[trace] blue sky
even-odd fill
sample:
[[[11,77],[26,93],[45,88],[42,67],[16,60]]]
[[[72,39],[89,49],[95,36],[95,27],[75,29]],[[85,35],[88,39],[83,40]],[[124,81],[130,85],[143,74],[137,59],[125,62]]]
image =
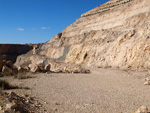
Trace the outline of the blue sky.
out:
[[[53,36],[59,32],[60,32],[66,27],[71,24],[78,18],[80,18],[81,14],[86,12],[98,6],[99,5],[104,3],[108,1],[109,0],[0,0],[0,43],[12,43],[16,44],[18,43],[22,44],[27,43],[42,43],[47,41],[50,40],[50,37]]]

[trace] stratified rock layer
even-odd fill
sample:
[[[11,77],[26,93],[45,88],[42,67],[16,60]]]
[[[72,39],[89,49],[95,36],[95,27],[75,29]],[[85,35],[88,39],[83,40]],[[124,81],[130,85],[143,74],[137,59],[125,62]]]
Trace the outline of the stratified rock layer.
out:
[[[150,0],[110,0],[110,1],[91,10],[86,13],[82,14],[82,16],[69,26],[65,28],[62,32],[51,38],[52,39],[39,47],[34,49],[33,54],[39,55],[46,58],[53,59],[57,61],[63,61],[66,63],[84,65],[91,67],[112,67],[125,69],[142,70],[146,70],[150,68],[150,21],[149,23],[150,17]]]
[[[13,44],[0,44],[0,70],[1,72],[4,63],[2,62],[5,61],[11,61],[13,64],[16,60],[17,56],[22,55],[20,54],[24,54],[31,50],[33,47],[33,45],[30,45],[26,44],[28,45]]]
[[[0,56],[2,60],[6,60],[6,61],[10,60],[14,63],[16,60],[17,56],[18,56],[22,54],[24,54],[31,50],[33,47],[33,45],[28,45],[27,43],[27,45],[13,44],[0,44]]]
[[[122,0],[118,1],[112,0],[107,3],[92,10],[82,15],[82,17],[72,24],[65,29],[64,29],[62,33],[62,37],[71,37],[76,39],[77,36],[82,37],[80,36],[85,35],[85,39],[83,43],[76,44],[72,44],[66,58],[65,62],[72,62],[78,64],[85,64],[89,66],[96,67],[117,67],[125,69],[127,68],[138,69],[138,70],[149,69],[150,65],[149,61],[150,53],[150,46],[149,37],[150,25],[149,21],[150,17],[150,0],[132,0],[128,1],[126,0]],[[115,6],[111,10],[107,10],[107,8],[105,12],[98,12],[103,7],[112,7],[112,3]]]

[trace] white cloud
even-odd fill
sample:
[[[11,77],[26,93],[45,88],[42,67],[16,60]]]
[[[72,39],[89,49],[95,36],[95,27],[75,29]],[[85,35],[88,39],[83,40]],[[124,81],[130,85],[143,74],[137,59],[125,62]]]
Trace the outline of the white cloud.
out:
[[[36,29],[37,28],[32,28],[32,31],[35,31]]]
[[[50,27],[41,27],[42,30],[50,29]]]
[[[24,29],[23,28],[19,28],[16,30],[20,31],[24,31]]]

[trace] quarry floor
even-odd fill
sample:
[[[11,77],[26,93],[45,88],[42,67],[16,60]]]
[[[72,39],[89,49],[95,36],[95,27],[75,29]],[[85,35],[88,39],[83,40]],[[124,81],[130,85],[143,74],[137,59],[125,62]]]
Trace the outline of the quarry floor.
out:
[[[31,88],[30,90],[16,90],[17,93],[24,94],[28,94],[37,98],[42,104],[43,113],[99,113],[131,113],[136,111],[140,106],[144,105],[150,108],[150,86],[144,86],[144,78],[148,76],[146,72],[141,72],[123,71],[112,69],[91,69],[91,74],[36,74],[35,78],[26,79],[22,80],[12,79],[8,79],[13,83],[22,86],[27,86]]]

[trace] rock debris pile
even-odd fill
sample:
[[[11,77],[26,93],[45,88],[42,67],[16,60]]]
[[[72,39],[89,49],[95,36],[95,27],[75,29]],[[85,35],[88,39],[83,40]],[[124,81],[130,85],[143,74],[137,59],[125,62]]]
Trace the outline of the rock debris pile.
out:
[[[13,92],[9,93],[4,92],[0,92],[0,113],[42,113],[39,110],[40,107],[42,107],[42,105],[32,97],[27,96],[29,95],[21,96],[20,96]]]

